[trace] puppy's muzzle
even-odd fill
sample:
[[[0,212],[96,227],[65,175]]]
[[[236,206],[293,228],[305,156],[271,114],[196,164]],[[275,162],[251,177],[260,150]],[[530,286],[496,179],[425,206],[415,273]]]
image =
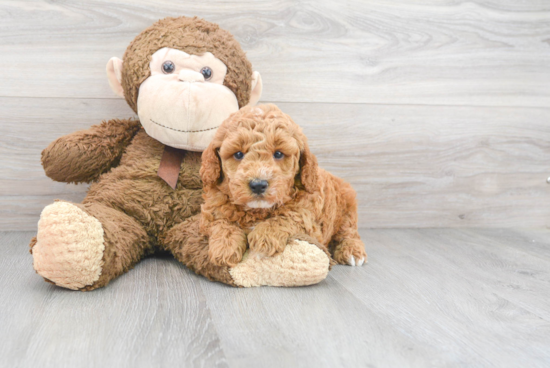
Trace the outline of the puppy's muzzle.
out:
[[[264,194],[268,186],[268,181],[264,180],[254,179],[249,182],[249,186],[251,190],[254,194],[259,195]]]

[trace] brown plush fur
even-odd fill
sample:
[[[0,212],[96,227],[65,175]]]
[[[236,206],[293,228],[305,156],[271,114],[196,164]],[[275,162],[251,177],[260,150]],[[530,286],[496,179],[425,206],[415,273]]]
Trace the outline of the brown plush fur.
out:
[[[102,258],[103,268],[99,280],[81,290],[91,290],[105,285],[110,281],[130,269],[145,256],[159,249],[171,251],[176,258],[198,273],[211,279],[234,285],[227,267],[211,264],[207,255],[207,240],[198,234],[199,218],[195,216],[200,210],[202,187],[199,171],[201,161],[200,153],[186,152],[181,167],[177,186],[175,191],[156,175],[165,146],[146,134],[138,120],[122,120],[114,119],[89,129],[64,136],[51,143],[42,153],[42,161],[46,174],[55,181],[81,183],[93,181],[83,202],[77,206],[101,222],[104,233],[105,250]],[[250,99],[252,68],[240,46],[231,34],[212,23],[196,18],[179,17],[160,20],[137,36],[125,52],[122,73],[122,83],[126,100],[136,112],[139,86],[150,75],[149,64],[152,54],[164,47],[171,47],[192,54],[210,52],[227,65],[227,74],[223,83],[236,94],[240,106],[246,105]],[[34,238],[30,243],[31,251],[36,242]]]
[[[109,123],[105,122],[92,129],[59,138],[50,144],[42,153],[42,162],[46,175],[54,180],[69,183],[84,183],[98,179],[100,175],[108,171],[112,167],[118,165],[124,149],[130,142],[141,127],[139,120],[127,119],[113,119]]]
[[[150,76],[150,69],[149,64],[153,53],[162,48],[167,47],[184,51],[190,54],[198,54],[206,52],[210,52],[227,66],[227,73],[223,83],[236,95],[240,107],[244,106],[249,102],[251,89],[252,67],[240,45],[229,32],[225,31],[215,24],[196,17],[192,18],[182,17],[172,18],[168,17],[157,22],[145,30],[130,43],[123,57],[122,82],[126,100],[132,109],[137,112],[137,100],[139,87],[143,81]]]
[[[120,126],[134,126],[140,122],[125,120],[112,120],[80,132],[76,132],[58,139],[43,152],[43,157],[56,158],[55,160],[43,160],[45,170],[53,179],[60,180],[65,175],[74,181],[83,182],[96,175],[98,180],[92,183],[82,204],[75,205],[100,221],[103,226],[105,243],[102,272],[98,281],[82,290],[91,290],[103,286],[116,277],[126,272],[144,257],[158,249],[170,251],[179,260],[198,273],[211,279],[234,285],[227,268],[208,264],[206,239],[198,234],[198,217],[194,216],[199,213],[202,200],[202,184],[199,174],[201,161],[200,153],[186,152],[182,163],[176,190],[171,189],[157,174],[164,145],[147,135],[143,129],[139,130],[132,139],[115,139],[120,133]],[[85,168],[95,165],[94,155],[86,154],[85,146],[98,157],[110,157],[113,167],[109,167],[106,159],[103,164],[109,171],[100,176]],[[51,170],[50,162],[55,162],[58,167],[62,167],[68,173]],[[98,144],[101,136],[106,138],[104,144]],[[31,253],[35,241],[31,241]]]
[[[254,107],[246,107],[235,113],[223,123],[209,147],[203,152],[201,174],[204,185],[204,203],[202,207],[201,231],[209,237],[209,256],[214,264],[234,266],[239,262],[248,246],[253,253],[270,256],[281,253],[293,234],[307,234],[323,245],[329,246],[335,261],[342,264],[348,263],[351,255],[358,259],[366,258],[364,247],[357,231],[357,205],[354,191],[349,184],[318,167],[316,158],[309,150],[306,137],[289,116],[283,113],[273,104]],[[252,193],[248,183],[253,179],[263,179],[269,182],[268,190],[261,197]],[[273,204],[271,208],[251,208],[247,205],[260,200]],[[245,154],[243,159],[238,160],[233,156],[238,150]],[[274,159],[274,151],[285,153],[283,159]]]

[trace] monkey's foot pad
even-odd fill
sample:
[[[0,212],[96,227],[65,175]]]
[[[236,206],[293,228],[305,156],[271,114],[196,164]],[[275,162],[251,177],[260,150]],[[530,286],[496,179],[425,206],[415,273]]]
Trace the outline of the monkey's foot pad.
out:
[[[38,274],[60,286],[75,290],[91,284],[98,280],[103,266],[104,238],[102,225],[97,219],[89,215],[77,206],[67,202],[56,202],[45,207],[41,214],[38,224],[37,242],[32,249],[33,259],[33,266]]]
[[[288,244],[283,253],[272,257],[261,258],[251,257],[247,251],[239,264],[229,270],[234,282],[239,286],[249,287],[256,286],[282,286],[286,287],[311,285],[318,283],[326,278],[329,270],[330,262],[329,257],[320,249],[316,245],[300,240],[293,240]]]

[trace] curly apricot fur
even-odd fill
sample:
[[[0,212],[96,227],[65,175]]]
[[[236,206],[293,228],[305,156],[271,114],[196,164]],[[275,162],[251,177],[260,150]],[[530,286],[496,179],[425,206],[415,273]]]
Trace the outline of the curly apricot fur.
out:
[[[253,107],[246,107],[230,116],[219,129],[213,141],[203,153],[200,173],[204,186],[204,203],[201,208],[201,231],[210,236],[210,256],[212,261],[227,259],[227,254],[238,254],[243,248],[242,244],[229,244],[231,236],[224,235],[225,250],[217,234],[235,234],[239,230],[246,234],[250,252],[265,256],[272,256],[282,252],[291,237],[296,234],[306,234],[330,249],[338,263],[349,263],[349,257],[366,258],[364,247],[357,231],[357,206],[355,192],[349,184],[318,167],[316,158],[309,149],[306,138],[297,124],[273,104]],[[249,182],[255,178],[269,182],[265,193],[258,195],[250,191]],[[282,160],[273,157],[275,150],[284,153]],[[232,155],[239,151],[244,153],[243,159],[237,159]]]

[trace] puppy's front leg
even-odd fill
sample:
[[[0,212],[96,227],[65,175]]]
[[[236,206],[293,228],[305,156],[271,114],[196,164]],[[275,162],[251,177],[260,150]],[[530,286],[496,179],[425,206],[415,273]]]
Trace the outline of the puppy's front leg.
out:
[[[300,227],[296,224],[283,217],[275,217],[264,221],[255,226],[254,230],[248,234],[248,242],[251,253],[266,256],[272,256],[283,252],[288,242],[290,236],[300,232]]]
[[[210,223],[209,246],[208,256],[213,264],[220,266],[225,266],[234,267],[241,261],[247,246],[247,237],[243,230],[237,226],[225,220],[218,220]]]

